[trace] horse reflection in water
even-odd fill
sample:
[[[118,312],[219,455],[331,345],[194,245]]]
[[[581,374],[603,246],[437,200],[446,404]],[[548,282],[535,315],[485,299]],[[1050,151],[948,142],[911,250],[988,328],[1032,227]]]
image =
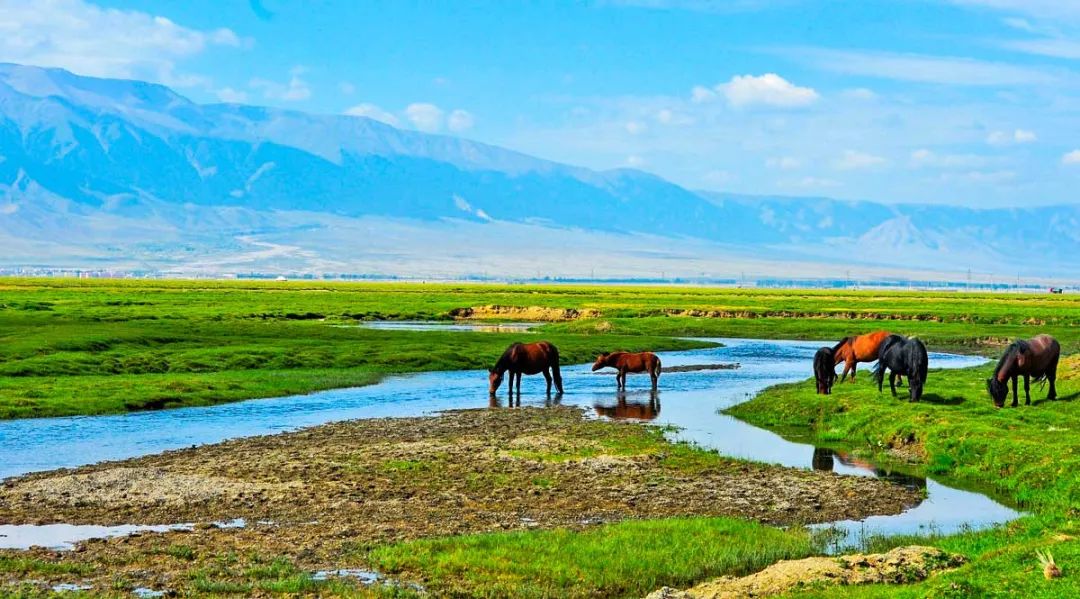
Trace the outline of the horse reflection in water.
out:
[[[846,452],[838,451],[829,448],[815,447],[813,451],[812,462],[812,469],[820,471],[834,471],[837,462],[846,467],[855,468],[874,473],[878,478],[913,489],[925,489],[927,485],[925,478],[889,471],[876,466],[871,462],[859,459]]]
[[[521,395],[511,395],[508,399],[505,405],[497,395],[489,395],[489,408],[498,408],[509,407],[507,408],[521,407]],[[552,395],[546,395],[543,402],[543,407],[548,408],[560,406],[564,393],[558,392]],[[529,405],[539,406],[538,402],[534,402]]]
[[[659,392],[655,389],[647,391],[637,391],[629,393],[620,390],[616,395],[616,402],[614,406],[606,405],[600,399],[593,405],[596,415],[617,420],[652,420],[658,417],[660,410]]]

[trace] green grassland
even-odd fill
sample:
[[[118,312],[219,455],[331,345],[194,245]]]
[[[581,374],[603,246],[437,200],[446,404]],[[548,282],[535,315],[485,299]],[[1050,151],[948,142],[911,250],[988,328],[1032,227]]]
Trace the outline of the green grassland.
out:
[[[1080,596],[1080,383],[1074,359],[1063,364],[1057,402],[1045,401],[1046,388],[1032,386],[1032,406],[1021,405],[1017,408],[995,409],[986,394],[984,382],[993,369],[988,367],[931,372],[923,401],[915,404],[879,392],[868,376],[856,383],[838,385],[831,396],[816,395],[812,383],[775,386],[748,402],[731,408],[728,413],[756,425],[775,430],[808,432],[819,445],[839,445],[887,463],[898,448],[907,456],[921,456],[904,468],[982,489],[1030,514],[1007,526],[990,531],[926,539],[892,538],[871,540],[871,549],[883,549],[916,541],[967,555],[972,561],[955,572],[909,587],[868,587],[864,589],[821,589],[810,596],[900,597],[993,596],[1057,597]],[[1066,573],[1062,579],[1044,581],[1034,553],[1038,550],[1050,550]]]
[[[471,285],[451,284],[359,284],[306,282],[77,280],[0,278],[0,418],[91,414],[207,404],[370,383],[387,373],[487,367],[510,341],[547,338],[559,345],[565,362],[585,362],[602,350],[676,350],[701,345],[673,337],[704,336],[835,339],[848,334],[882,328],[919,335],[938,348],[964,347],[971,351],[990,351],[1009,338],[1045,331],[1059,336],[1067,351],[1080,351],[1080,300],[1072,296],[894,292],[745,290],[685,287]],[[351,325],[370,320],[450,319],[464,308],[499,306],[479,315],[502,319],[563,318],[529,334],[483,334],[365,330]]]
[[[0,281],[0,418],[99,413],[196,405],[370,383],[390,372],[487,367],[510,341],[546,337],[559,345],[565,363],[586,361],[601,349],[682,349],[698,345],[679,336],[730,336],[827,340],[880,328],[923,337],[932,349],[961,349],[993,356],[1007,340],[1046,331],[1058,337],[1066,354],[1080,352],[1080,298],[1072,296],[897,292],[739,290],[680,287],[527,286],[424,284],[336,284],[315,282],[96,281],[6,278]],[[931,373],[924,402],[912,404],[879,394],[864,375],[856,385],[838,385],[834,396],[817,396],[809,383],[774,387],[731,413],[760,427],[812,436],[819,444],[840,446],[888,461],[899,448],[910,462],[902,468],[989,490],[1032,514],[992,531],[916,539],[967,555],[972,561],[958,570],[915,585],[806,590],[803,595],[873,597],[1080,596],[1080,406],[1076,359],[1065,360],[1058,402],[1044,402],[1045,390],[1034,387],[1035,406],[995,410],[982,387],[989,368]],[[555,530],[431,539],[365,549],[373,565],[404,576],[419,575],[451,593],[502,596],[512,589],[548,597],[565,588],[591,596],[641,595],[660,579],[690,583],[715,574],[748,572],[786,556],[795,557],[813,551],[812,540],[799,530],[781,531],[733,521],[693,519],[620,524],[593,528],[586,534]],[[550,316],[543,309],[569,311],[562,320],[527,334],[374,331],[346,325],[380,319],[451,319],[462,307],[503,306],[485,314],[509,321]],[[1033,553],[1038,549],[1051,549],[1066,573],[1060,580],[1044,581]],[[882,549],[914,539],[868,539],[869,549]]]

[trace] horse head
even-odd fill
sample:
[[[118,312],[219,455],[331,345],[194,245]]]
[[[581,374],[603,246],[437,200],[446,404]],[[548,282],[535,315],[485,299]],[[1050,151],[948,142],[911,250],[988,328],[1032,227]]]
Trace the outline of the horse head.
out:
[[[489,393],[494,396],[502,382],[504,376],[503,372],[500,372],[495,369],[489,369]]]
[[[607,360],[610,355],[610,352],[604,352],[599,354],[592,367],[592,371],[594,372],[606,366],[607,366]]]
[[[987,378],[987,389],[992,399],[994,404],[997,408],[1001,408],[1004,406],[1008,393],[1008,388],[1007,384],[999,380],[995,377]]]

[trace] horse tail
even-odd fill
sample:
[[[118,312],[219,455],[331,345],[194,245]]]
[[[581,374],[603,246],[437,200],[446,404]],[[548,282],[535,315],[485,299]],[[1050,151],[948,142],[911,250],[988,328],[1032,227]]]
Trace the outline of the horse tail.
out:
[[[875,383],[879,386],[879,390],[882,385],[886,369],[884,362],[879,358],[872,375]]]
[[[563,384],[559,365],[560,359],[558,349],[553,345],[551,345],[552,353],[551,367],[554,383],[558,393],[563,393]]]

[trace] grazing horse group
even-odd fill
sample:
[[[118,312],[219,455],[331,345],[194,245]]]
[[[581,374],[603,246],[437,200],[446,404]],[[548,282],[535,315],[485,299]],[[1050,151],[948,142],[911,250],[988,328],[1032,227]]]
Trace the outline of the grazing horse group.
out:
[[[818,349],[813,358],[813,370],[818,394],[830,394],[837,379],[835,367],[844,361],[845,367],[838,380],[844,381],[851,372],[850,382],[854,382],[857,363],[878,361],[872,373],[880,393],[883,389],[884,377],[888,373],[891,392],[895,397],[897,382],[903,383],[903,377],[908,379],[909,402],[918,402],[922,397],[928,373],[928,351],[921,340],[883,331],[877,331],[866,335],[846,337],[835,345]],[[1057,397],[1055,384],[1057,368],[1060,356],[1060,345],[1053,337],[1043,334],[1028,340],[1018,340],[1010,344],[996,366],[993,376],[987,380],[987,389],[996,407],[1003,407],[1008,395],[1009,380],[1012,384],[1013,408],[1018,406],[1017,386],[1019,377],[1023,376],[1026,405],[1030,405],[1030,380],[1047,381],[1049,385],[1048,401]]]
[[[506,349],[493,368],[489,369],[489,393],[494,397],[507,372],[509,375],[508,391],[512,400],[515,390],[519,398],[521,394],[521,376],[527,375],[543,374],[547,382],[547,394],[550,396],[553,382],[558,394],[562,394],[564,390],[559,365],[559,353],[554,345],[545,340],[533,343],[513,343]],[[659,358],[652,352],[631,353],[627,352],[605,352],[598,356],[592,368],[594,372],[605,367],[612,367],[617,370],[616,383],[619,390],[624,390],[626,386],[626,374],[647,372],[651,378],[653,391],[657,389],[662,366]]]

